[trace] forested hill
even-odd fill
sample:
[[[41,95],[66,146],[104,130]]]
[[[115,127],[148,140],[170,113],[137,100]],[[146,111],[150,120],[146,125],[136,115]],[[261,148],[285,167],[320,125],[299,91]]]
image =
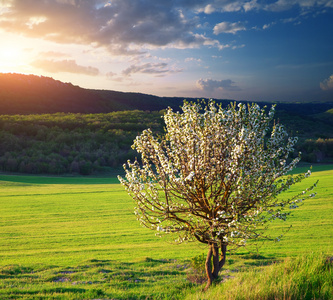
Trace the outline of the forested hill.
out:
[[[34,114],[62,112],[85,113],[90,113],[107,112],[115,110],[112,106],[112,101],[105,101],[95,92],[75,86],[70,83],[65,83],[46,77],[41,77],[32,75],[12,74],[0,74],[0,114]]]
[[[46,77],[41,76],[5,73],[0,73],[0,114],[35,114],[65,112],[66,113],[107,113],[115,111],[134,110],[155,111],[159,111],[169,106],[175,109],[180,107],[184,99],[183,97],[161,97],[138,93],[128,93],[106,90],[98,90],[86,89]],[[333,98],[331,103],[278,103],[277,110],[299,115],[310,115],[324,113],[333,107]],[[233,100],[215,100],[226,105]],[[262,105],[266,104],[270,107],[271,103],[261,103]],[[188,98],[186,100],[197,100]]]
[[[136,93],[126,93],[114,91],[85,89],[70,83],[66,83],[47,77],[31,75],[5,73],[0,73],[0,114],[37,114],[62,112],[69,113],[107,113],[115,111],[134,110],[141,110],[158,111],[166,108],[169,106],[179,108],[184,98],[164,98],[151,95]]]

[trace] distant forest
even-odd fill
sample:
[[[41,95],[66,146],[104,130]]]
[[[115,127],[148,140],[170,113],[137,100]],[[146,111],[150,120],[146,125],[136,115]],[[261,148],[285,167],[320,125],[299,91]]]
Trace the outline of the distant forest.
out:
[[[0,170],[6,172],[16,172],[34,174],[63,174],[68,173],[86,175],[94,173],[107,172],[118,169],[129,159],[134,159],[136,154],[131,148],[134,138],[148,126],[158,133],[162,131],[161,112],[124,111],[105,114],[72,114],[56,113],[58,114],[0,116]]]
[[[169,106],[179,108],[183,101],[178,98],[161,98],[154,96],[140,94],[87,90],[44,77],[10,74],[0,74],[0,171],[33,174],[77,174],[86,175],[119,171],[122,165],[129,159],[133,160],[138,155],[131,148],[134,138],[146,128],[150,128],[157,134],[163,133],[163,110]],[[300,139],[293,157],[297,155],[298,151],[302,151],[302,161],[311,162],[333,162],[333,105],[329,103],[285,104],[278,103],[275,119],[285,125],[291,136],[299,136]],[[230,102],[224,99],[223,105]]]

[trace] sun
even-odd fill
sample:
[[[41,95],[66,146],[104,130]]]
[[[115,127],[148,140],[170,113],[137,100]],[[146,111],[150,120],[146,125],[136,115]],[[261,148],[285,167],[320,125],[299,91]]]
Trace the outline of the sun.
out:
[[[4,46],[0,46],[0,72],[19,72],[20,67],[24,64],[24,60],[25,56],[22,50],[18,48],[14,47]]]
[[[3,59],[5,60],[10,59],[14,59],[18,57],[20,53],[18,52],[21,52],[17,49],[13,48],[7,48],[9,47],[2,49],[0,49],[0,54],[2,58]]]

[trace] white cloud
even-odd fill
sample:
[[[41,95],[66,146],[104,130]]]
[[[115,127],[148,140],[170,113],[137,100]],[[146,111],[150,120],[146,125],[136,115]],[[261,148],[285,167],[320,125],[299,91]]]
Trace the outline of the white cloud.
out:
[[[333,73],[329,78],[324,80],[324,81],[320,83],[320,87],[321,89],[326,91],[329,90],[333,90]]]
[[[200,12],[203,12],[207,14],[210,14],[214,12],[236,12],[243,11],[247,12],[255,9],[259,9],[262,8],[262,4],[258,4],[256,0],[250,0],[252,1],[246,0],[210,0],[202,1],[204,0],[194,1],[192,0],[198,8],[196,9]],[[190,0],[188,1],[183,1],[185,2],[189,2]]]
[[[204,11],[206,14],[210,14],[214,12],[215,12],[215,8],[210,4],[209,4],[205,7]]]
[[[241,44],[243,45],[238,45],[232,46],[232,48],[233,50],[243,48],[245,47],[245,44]]]
[[[202,37],[195,32],[197,27],[200,23],[200,19],[193,14],[200,5],[205,4],[206,12],[213,12],[214,8],[210,5],[211,1],[185,0],[181,1],[131,0],[115,0],[111,1],[93,0],[58,1],[54,0],[43,1],[39,0],[11,1],[7,0],[7,7],[0,12],[0,28],[7,31],[19,33],[26,36],[46,39],[60,43],[94,45],[94,47],[105,47],[115,54],[123,55],[130,54],[141,54],[147,49],[166,47],[180,47],[187,48],[203,46],[209,40],[206,36]]]
[[[245,12],[255,9],[259,9],[260,7],[260,6],[257,2],[257,0],[253,0],[249,2],[246,2],[243,6]]]
[[[221,10],[221,11],[228,12],[235,12],[239,11],[243,8],[242,3],[241,1],[232,1],[231,3],[227,4],[225,4]]]
[[[189,57],[185,59],[185,62],[195,62],[200,63],[203,61],[199,58]]]
[[[236,83],[229,79],[223,80],[203,79],[199,79],[198,81],[197,79],[196,86],[200,89],[206,91],[212,92],[217,89],[229,91],[240,91],[241,89],[237,86],[233,85]]]
[[[196,8],[198,12],[203,12],[207,14],[210,14],[214,12],[236,12],[242,10],[244,3],[248,1],[246,0],[235,1],[233,0],[207,0],[203,1],[203,0],[196,1],[192,0],[192,5],[194,5]],[[187,1],[185,0],[184,3],[189,3],[191,0]]]
[[[277,12],[289,10],[296,6],[300,7],[302,9],[310,9],[315,7],[319,8],[323,8],[328,7],[333,8],[333,1],[331,0],[279,0],[277,1],[263,6],[264,9],[270,11]]]
[[[294,6],[297,1],[293,0],[279,0],[275,2],[270,4],[265,5],[265,10],[276,12],[284,11],[290,9]]]
[[[228,33],[235,34],[239,31],[247,30],[246,29],[246,27],[240,22],[231,23],[229,22],[222,22],[216,25],[215,26],[213,30],[214,30],[214,34],[217,35],[223,33]]]

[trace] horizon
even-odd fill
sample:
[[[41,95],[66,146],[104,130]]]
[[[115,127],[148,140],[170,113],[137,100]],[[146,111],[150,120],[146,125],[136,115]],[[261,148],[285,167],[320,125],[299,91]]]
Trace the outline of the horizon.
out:
[[[244,99],[237,100],[235,99],[221,98],[217,98],[201,97],[201,98],[193,96],[192,97],[174,96],[159,96],[154,94],[141,92],[129,91],[122,91],[111,89],[98,89],[82,87],[82,86],[74,84],[71,82],[65,82],[50,76],[32,74],[16,73],[10,72],[6,73],[0,72],[0,76],[3,75],[16,75],[21,76],[21,75],[29,77],[30,76],[36,77],[41,79],[45,78],[45,79],[57,81],[65,85],[70,85],[74,87],[86,90],[97,91],[102,91],[119,93],[130,94],[139,94],[162,98],[181,98],[185,101],[190,100],[188,101],[192,101],[195,99],[198,101],[204,100],[223,101],[227,101],[239,103],[243,102],[248,103],[260,103],[265,105],[268,104],[327,104],[333,104],[333,99],[323,100],[314,100],[302,101],[292,100],[288,101],[280,100],[275,100],[269,101],[264,99],[255,101]]]
[[[16,73],[48,77],[85,88],[147,94],[162,97],[230,99],[238,101],[313,102],[333,101],[333,41],[330,28],[333,24],[333,2],[323,0],[263,1],[251,0],[225,1],[209,0],[157,2],[152,0],[121,0],[103,1],[67,0],[37,1],[5,0],[0,3],[0,73]]]

